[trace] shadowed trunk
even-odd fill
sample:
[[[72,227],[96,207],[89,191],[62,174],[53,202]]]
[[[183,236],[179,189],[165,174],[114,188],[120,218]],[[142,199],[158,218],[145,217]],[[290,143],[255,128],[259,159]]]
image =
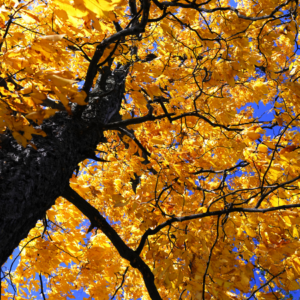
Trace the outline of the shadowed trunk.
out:
[[[25,149],[17,143],[8,132],[0,147],[0,265],[3,265],[21,241],[35,225],[38,220],[43,218],[46,212],[55,202],[56,198],[60,196],[68,184],[74,170],[80,162],[87,158],[93,158],[95,154],[94,150],[99,143],[106,141],[101,130],[103,124],[107,124],[119,110],[124,91],[126,72],[122,68],[107,76],[105,96],[100,97],[103,92],[100,87],[103,82],[103,77],[99,76],[96,86],[90,94],[88,103],[80,117],[69,116],[66,112],[58,112],[51,118],[45,121],[40,127],[48,136],[34,136],[32,143],[36,145],[37,151],[28,145]]]

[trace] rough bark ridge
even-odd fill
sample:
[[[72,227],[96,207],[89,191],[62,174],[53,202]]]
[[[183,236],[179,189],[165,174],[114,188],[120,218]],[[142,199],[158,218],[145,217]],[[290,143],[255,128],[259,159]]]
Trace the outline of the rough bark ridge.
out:
[[[66,112],[60,112],[43,123],[40,128],[46,132],[47,137],[35,136],[32,141],[36,146],[36,151],[30,145],[25,149],[17,143],[9,133],[0,147],[0,266],[4,263],[21,241],[35,225],[37,221],[43,217],[48,209],[55,203],[55,199],[62,194],[79,162],[94,155],[94,150],[98,143],[105,141],[101,129],[102,125],[107,124],[119,110],[124,92],[126,72],[122,67],[105,77],[100,75],[94,90],[90,94],[88,104],[80,117],[69,116]],[[103,84],[103,80],[106,80],[105,91],[101,90],[99,83]]]

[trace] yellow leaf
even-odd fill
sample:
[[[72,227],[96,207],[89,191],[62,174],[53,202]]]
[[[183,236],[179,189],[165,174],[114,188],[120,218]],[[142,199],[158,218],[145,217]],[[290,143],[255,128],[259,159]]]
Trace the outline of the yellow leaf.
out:
[[[293,237],[299,239],[299,235],[298,230],[296,226],[294,226],[293,231]]]
[[[205,207],[200,207],[199,209],[198,207],[197,213],[206,213],[207,212],[207,208]]]
[[[253,141],[260,138],[260,134],[258,133],[252,132],[254,131],[250,131],[246,133],[247,137]]]
[[[122,120],[125,120],[133,118],[132,117],[129,112],[126,112],[126,113],[122,115]]]
[[[251,237],[256,237],[257,234],[256,233],[249,225],[245,225],[245,229],[247,234]]]
[[[23,57],[10,57],[6,56],[4,60],[5,61],[7,65],[9,65],[14,68],[17,69],[22,69],[29,66],[30,65],[28,59],[27,59]]]
[[[275,116],[275,118],[279,126],[283,126],[283,119],[280,117]]]
[[[151,141],[153,144],[159,144],[164,145],[166,141],[162,139],[156,138],[152,138]]]
[[[85,92],[83,91],[81,91],[71,95],[70,100],[72,102],[76,103],[80,105],[87,105],[87,101],[86,103],[85,100],[87,96]]]
[[[260,152],[267,153],[268,151],[268,147],[266,145],[260,144],[259,144],[258,148],[258,152]]]
[[[53,85],[56,86],[62,86],[71,85],[77,82],[74,80],[67,79],[59,76],[57,75],[49,74],[51,75],[46,75],[45,78],[50,80]]]
[[[39,22],[39,18],[33,13],[32,12],[27,10],[23,10],[23,14],[24,13],[27,15],[33,20],[37,22]],[[24,17],[23,15],[22,18]]]
[[[114,7],[116,3],[115,3],[108,1],[103,0],[99,1],[95,0],[75,0],[74,2],[76,7],[81,10],[84,11],[87,9],[96,14],[97,17],[104,17],[109,11],[113,11]]]
[[[299,97],[300,97],[300,84],[297,82],[289,82],[285,84],[287,87]]]
[[[35,92],[33,94],[32,92],[29,96],[33,99],[32,100],[37,103],[43,103],[41,102],[47,98],[46,95],[40,92]]]
[[[286,283],[286,288],[287,286],[288,290],[293,291],[299,290],[300,286],[299,285],[296,281],[289,281]]]
[[[266,82],[258,81],[256,83],[255,81],[254,87],[255,91],[258,91],[263,94],[267,94],[269,90]]]
[[[289,217],[287,216],[283,216],[282,218],[287,226],[289,227],[292,226],[292,223]]]
[[[12,134],[14,138],[15,138],[17,142],[25,148],[27,144],[27,141],[25,137],[19,133],[15,131],[13,131]]]
[[[294,145],[289,145],[291,146],[286,146],[285,148],[280,151],[280,154],[288,153],[293,151],[298,147]]]
[[[34,112],[27,114],[26,117],[28,119],[34,120],[37,124],[41,124],[44,118],[44,115],[39,112]]]
[[[234,77],[229,75],[227,78],[228,82],[231,87],[234,87],[235,86],[235,82]]]
[[[52,116],[58,111],[57,109],[47,108],[46,110],[45,108],[44,114],[45,112],[44,117],[44,118],[48,118]]]
[[[124,202],[118,202],[114,204],[114,207],[124,207],[125,206],[130,202],[128,201]]]
[[[54,88],[54,91],[57,96],[59,99],[63,104],[67,111],[70,111],[69,102],[66,96],[62,93],[56,88]]]
[[[36,135],[40,135],[44,137],[46,136],[46,133],[40,129],[35,129],[34,127],[30,126],[25,126],[23,131],[25,132],[23,133],[24,137],[28,140],[32,139],[32,134]]]
[[[53,2],[62,10],[66,12],[69,17],[70,14],[70,16],[78,18],[82,18],[88,15],[88,11],[86,10],[82,10],[73,5],[70,4],[59,0],[54,0]]]
[[[141,108],[146,107],[147,103],[146,98],[145,100],[144,94],[143,96],[140,92],[136,91],[132,91],[131,94],[131,96],[134,101],[137,105],[137,106]]]
[[[271,203],[273,207],[282,206],[282,205],[286,205],[286,203],[283,199],[273,196],[270,200]]]
[[[24,94],[28,94],[32,92],[33,90],[33,88],[31,84],[26,85],[21,91],[20,89],[20,93]]]
[[[118,194],[114,194],[113,196],[112,194],[112,199],[116,201],[120,201],[125,199],[124,198],[122,195]]]
[[[41,36],[40,39],[49,41],[54,42],[56,42],[62,40],[65,35],[66,34],[58,34],[54,35],[49,35]]]

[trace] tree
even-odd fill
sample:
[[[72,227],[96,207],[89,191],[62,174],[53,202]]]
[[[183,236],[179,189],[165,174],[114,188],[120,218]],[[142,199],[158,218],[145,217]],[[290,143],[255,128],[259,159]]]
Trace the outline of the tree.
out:
[[[9,287],[22,299],[28,299],[36,290],[45,299],[65,299],[81,288],[93,299],[229,299],[281,299],[283,295],[299,288],[300,268],[299,238],[300,144],[299,122],[300,106],[298,15],[300,6],[297,0],[238,1],[237,6],[226,0],[189,1],[109,0],[32,0],[26,1],[4,0],[1,5],[0,157],[0,235],[1,293],[3,300],[13,296]],[[20,262],[14,271],[4,264],[18,245]]]

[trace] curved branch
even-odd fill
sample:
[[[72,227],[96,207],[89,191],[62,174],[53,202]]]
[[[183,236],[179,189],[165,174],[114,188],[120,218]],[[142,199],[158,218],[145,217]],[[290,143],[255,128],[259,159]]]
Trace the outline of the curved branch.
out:
[[[62,197],[63,197],[74,205],[90,220],[91,224],[89,231],[95,227],[101,230],[113,244],[119,253],[121,257],[129,261],[132,267],[136,268],[140,271],[142,275],[147,289],[150,296],[152,300],[160,300],[162,299],[159,294],[154,282],[154,276],[148,265],[142,260],[138,253],[137,253],[130,248],[125,243],[114,229],[99,212],[98,210],[91,205],[75,191],[69,186],[62,192]]]
[[[197,10],[198,12],[211,13],[218,12],[231,11],[235,13],[239,18],[252,21],[258,21],[273,18],[278,11],[285,6],[294,0],[287,0],[286,2],[279,5],[268,15],[259,17],[251,17],[240,14],[239,10],[235,8],[230,6],[224,7],[217,7],[209,9],[204,8],[200,7],[208,3],[209,1],[199,4],[195,4],[195,2],[189,3],[189,4],[177,2],[178,1],[168,2],[169,1],[160,2],[156,0],[152,1],[162,10],[166,7],[174,7],[189,8]]]
[[[209,211],[205,213],[196,214],[187,216],[179,217],[174,217],[159,225],[154,229],[148,229],[143,235],[140,241],[139,245],[135,251],[136,253],[140,254],[145,244],[148,237],[156,234],[165,227],[169,226],[174,223],[183,222],[198,219],[200,219],[211,216],[216,216],[227,215],[234,212],[249,213],[265,213],[275,211],[288,209],[293,208],[299,208],[300,204],[292,204],[290,205],[285,205],[263,209],[251,208],[240,208],[234,207],[227,209],[216,211]]]

